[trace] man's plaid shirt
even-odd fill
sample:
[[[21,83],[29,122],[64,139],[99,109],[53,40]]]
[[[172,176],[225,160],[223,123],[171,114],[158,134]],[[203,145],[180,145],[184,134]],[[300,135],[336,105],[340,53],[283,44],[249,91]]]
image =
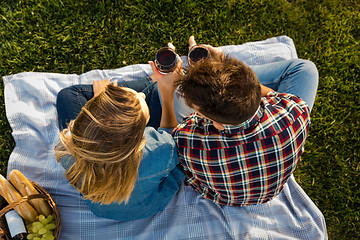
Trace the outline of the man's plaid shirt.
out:
[[[241,206],[264,203],[270,200],[281,192],[284,185],[295,169],[303,152],[305,141],[310,127],[310,110],[304,101],[294,95],[270,92],[267,96],[263,97],[259,108],[253,117],[240,125],[234,126],[225,125],[225,130],[220,131],[213,126],[212,121],[199,117],[196,113],[192,114],[173,130],[173,136],[177,144],[180,161],[184,167],[187,177],[187,184],[193,187],[206,198],[220,204],[236,206]]]

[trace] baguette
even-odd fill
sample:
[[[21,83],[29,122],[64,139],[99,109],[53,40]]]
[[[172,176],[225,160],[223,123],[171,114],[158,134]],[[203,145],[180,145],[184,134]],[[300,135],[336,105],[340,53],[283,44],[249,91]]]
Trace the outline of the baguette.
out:
[[[9,204],[16,201],[21,200],[23,197],[14,187],[12,184],[1,175],[0,176],[0,184],[1,194]],[[27,202],[23,202],[13,208],[21,215],[21,217],[27,222],[34,222],[36,219],[38,215],[37,211]]]
[[[26,196],[34,194],[39,194],[39,193],[34,187],[32,183],[18,170],[12,170],[9,174],[9,180],[22,195],[22,196]],[[37,198],[39,199],[34,199],[30,200],[31,203],[35,209],[39,214],[43,214],[44,216],[48,216],[52,214],[52,210],[48,203],[43,199],[41,198]]]

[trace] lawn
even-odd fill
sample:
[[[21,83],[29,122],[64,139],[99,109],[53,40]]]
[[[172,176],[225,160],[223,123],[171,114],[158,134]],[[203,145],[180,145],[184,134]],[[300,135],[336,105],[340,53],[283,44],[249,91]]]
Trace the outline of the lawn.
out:
[[[110,69],[138,63],[144,63],[154,58],[156,50],[171,40],[180,54],[187,54],[187,38],[193,34],[199,43],[208,43],[214,46],[245,43],[285,34],[294,40],[300,58],[309,59],[317,65],[320,76],[318,94],[312,114],[312,124],[302,160],[294,174],[298,182],[323,213],[326,219],[330,239],[360,239],[360,136],[359,92],[360,82],[359,78],[360,4],[358,0],[288,1],[282,0],[265,1],[207,0],[158,1],[104,0],[29,0],[23,1],[1,0],[0,7],[0,75],[4,76],[26,71],[68,73],[80,74],[93,69]],[[7,161],[15,144],[5,114],[3,82],[0,81],[0,165],[2,175],[6,174]]]

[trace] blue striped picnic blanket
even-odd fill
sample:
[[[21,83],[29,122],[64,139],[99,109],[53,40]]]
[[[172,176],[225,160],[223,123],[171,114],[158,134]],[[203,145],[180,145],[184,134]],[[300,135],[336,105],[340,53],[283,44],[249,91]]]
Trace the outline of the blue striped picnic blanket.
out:
[[[57,94],[61,89],[74,84],[88,84],[95,80],[108,78],[112,80],[127,81],[145,77],[151,74],[151,70],[148,64],[137,64],[117,69],[105,70],[94,70],[80,75],[51,73],[26,72],[3,77],[5,92],[4,96],[7,116],[16,145],[9,159],[8,170],[19,169],[25,176],[39,184],[49,191],[59,207],[62,223],[62,231],[59,239],[107,239],[193,239],[310,239],[327,239],[326,225],[323,215],[298,184],[292,176],[285,186],[281,194],[269,202],[261,205],[242,207],[219,206],[205,199],[199,195],[190,187],[182,185],[178,192],[164,210],[150,218],[127,222],[121,222],[97,217],[93,215],[79,194],[68,182],[64,176],[64,170],[55,160],[53,149],[58,140],[58,128],[55,104]],[[286,36],[280,36],[256,42],[221,47],[224,51],[250,65],[257,65],[286,59],[297,58],[296,50],[292,39]]]

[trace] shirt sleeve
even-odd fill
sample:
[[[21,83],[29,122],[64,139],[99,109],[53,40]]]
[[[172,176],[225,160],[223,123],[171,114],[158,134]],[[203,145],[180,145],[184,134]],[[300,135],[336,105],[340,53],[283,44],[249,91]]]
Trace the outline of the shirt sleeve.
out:
[[[160,127],[159,126],[158,131],[163,131],[169,133],[167,134],[171,134],[174,128],[164,128]]]
[[[176,146],[175,142],[170,134],[166,131],[159,129],[158,131],[151,127],[147,127],[145,131],[146,145],[143,150],[143,154],[139,170],[139,178],[146,178],[159,176],[160,177],[166,177],[179,163]]]
[[[266,98],[284,99],[285,99],[294,103],[299,107],[307,111],[308,112],[310,112],[307,104],[304,100],[297,96],[289,93],[281,93],[273,91],[271,91],[267,94]]]
[[[298,97],[292,94],[287,93],[271,92],[265,98],[267,102],[267,109],[269,113],[272,117],[275,124],[272,125],[273,127],[279,125],[279,129],[286,129],[291,130],[291,135],[297,138],[297,142],[303,145],[308,134],[311,123],[310,114],[310,110],[308,106],[305,101]]]

